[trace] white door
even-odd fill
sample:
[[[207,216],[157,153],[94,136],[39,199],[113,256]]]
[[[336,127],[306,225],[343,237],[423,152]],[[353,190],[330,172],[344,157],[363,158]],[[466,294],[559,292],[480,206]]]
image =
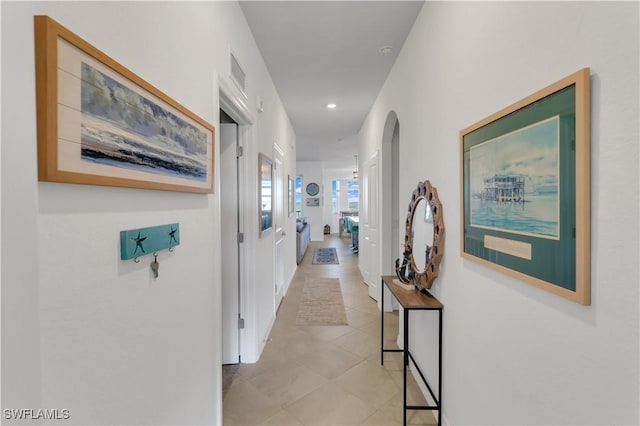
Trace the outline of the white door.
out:
[[[273,184],[274,206],[274,229],[275,233],[274,237],[275,243],[275,294],[274,307],[276,312],[281,302],[284,294],[285,280],[284,265],[285,261],[284,250],[285,245],[284,240],[286,236],[285,228],[285,207],[286,195],[285,187],[284,164],[284,153],[277,143],[274,143],[274,180]]]
[[[359,268],[363,278],[363,280],[368,286],[371,280],[369,268],[371,263],[370,258],[368,230],[369,226],[368,211],[368,170],[366,161],[360,169],[360,189],[359,212],[359,231],[358,235],[359,239],[358,243],[359,247]]]
[[[378,211],[379,207],[378,202],[379,197],[378,193],[379,179],[379,163],[378,152],[366,163],[367,171],[367,241],[369,257],[368,256],[369,265],[368,270],[369,274],[368,289],[370,297],[377,301],[380,301],[380,259],[378,242],[379,240],[379,216]]]
[[[222,364],[235,364],[240,362],[239,333],[240,304],[239,289],[239,243],[238,236],[239,230],[238,219],[239,215],[238,194],[238,149],[237,124],[220,123],[220,177],[221,181],[220,190],[221,214],[221,246],[226,248],[221,253],[222,278]]]

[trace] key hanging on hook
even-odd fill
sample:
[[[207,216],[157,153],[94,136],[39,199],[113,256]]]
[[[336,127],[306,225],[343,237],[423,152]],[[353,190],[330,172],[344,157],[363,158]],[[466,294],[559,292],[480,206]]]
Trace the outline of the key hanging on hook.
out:
[[[153,270],[154,278],[158,278],[159,272],[159,264],[157,261],[157,255],[158,254],[154,253],[154,260],[150,265],[152,272]]]

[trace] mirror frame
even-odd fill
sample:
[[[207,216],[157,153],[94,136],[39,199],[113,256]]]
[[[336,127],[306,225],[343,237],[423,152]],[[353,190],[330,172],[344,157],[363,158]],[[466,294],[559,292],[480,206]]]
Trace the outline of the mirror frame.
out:
[[[431,185],[429,179],[419,183],[413,192],[408,207],[408,212],[406,220],[406,229],[404,243],[404,251],[403,272],[398,267],[396,273],[402,282],[411,283],[420,291],[430,289],[439,272],[439,267],[443,254],[444,234],[445,230],[442,205],[438,196],[437,189]],[[421,271],[417,270],[412,248],[413,246],[413,221],[418,205],[421,200],[425,200],[430,209],[433,223],[433,240],[429,261],[424,270]]]
[[[263,153],[259,153],[258,170],[258,222],[259,236],[261,239],[263,235],[273,228],[273,208],[274,204],[273,195],[273,161]],[[263,215],[265,211],[262,206],[263,186],[264,182],[268,180],[271,182],[271,191],[269,217],[268,221],[263,221]]]

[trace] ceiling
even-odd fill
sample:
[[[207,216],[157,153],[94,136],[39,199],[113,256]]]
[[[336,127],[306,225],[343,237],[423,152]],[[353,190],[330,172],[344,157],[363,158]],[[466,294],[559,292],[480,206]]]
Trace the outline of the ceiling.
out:
[[[354,168],[357,151],[356,135],[382,86],[422,6],[422,1],[243,1],[240,4],[296,133],[297,161],[323,161],[326,168]],[[380,50],[385,47],[392,47],[384,55]],[[333,109],[326,108],[330,102],[338,105]]]

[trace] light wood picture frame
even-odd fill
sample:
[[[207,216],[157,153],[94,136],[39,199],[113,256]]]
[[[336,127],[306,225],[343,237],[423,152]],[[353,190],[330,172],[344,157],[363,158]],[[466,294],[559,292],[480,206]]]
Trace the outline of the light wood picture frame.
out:
[[[295,183],[294,178],[290,175],[288,175],[288,216],[292,218],[295,212]]]
[[[582,305],[590,304],[590,71],[584,68],[460,131],[461,211],[461,256],[494,269]]]
[[[213,193],[214,176],[215,130],[213,126],[78,36],[47,16],[35,16],[36,101],[38,146],[38,179],[44,181],[203,193]]]
[[[259,236],[261,238],[273,228],[273,214],[274,208],[273,185],[273,160],[269,157],[262,153],[259,153],[258,162],[258,189],[259,187],[258,202]]]

